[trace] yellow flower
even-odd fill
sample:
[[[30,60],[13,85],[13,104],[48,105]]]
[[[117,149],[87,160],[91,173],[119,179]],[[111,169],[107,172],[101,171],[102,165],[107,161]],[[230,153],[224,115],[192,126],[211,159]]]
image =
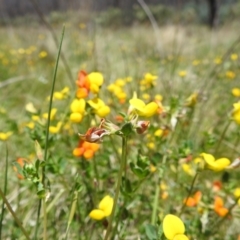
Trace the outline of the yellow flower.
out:
[[[78,123],[82,121],[83,115],[80,113],[74,112],[76,113],[71,113],[70,116],[70,121],[76,123]]]
[[[0,140],[5,141],[14,133],[12,132],[8,131],[10,132],[0,132]]]
[[[89,215],[90,217],[91,218],[97,220],[101,220],[105,217],[107,217],[111,215],[114,201],[113,202],[113,198],[108,195],[101,200],[99,204],[98,209],[95,209],[91,211]]]
[[[155,131],[154,134],[155,137],[162,137],[164,132],[163,131],[162,129],[159,129]]]
[[[194,60],[192,63],[192,65],[196,66],[200,64],[200,61],[198,60]]]
[[[177,74],[181,77],[185,77],[187,75],[187,71],[181,71]]]
[[[94,113],[100,117],[104,117],[108,115],[110,112],[110,108],[106,105],[105,104],[102,100],[98,98],[94,98],[94,99],[88,101],[88,104],[94,109]]]
[[[141,100],[137,98],[133,97],[133,98],[129,100],[129,102],[131,106],[136,112],[139,116],[148,117],[150,117],[157,113],[158,106],[156,102],[151,102],[148,104],[146,104]]]
[[[39,54],[39,58],[43,58],[47,57],[48,53],[45,51],[41,51]]]
[[[232,112],[232,117],[234,121],[238,124],[240,124],[240,102],[236,103],[234,103],[233,106],[234,108]]]
[[[34,107],[33,103],[29,102],[31,103],[26,104],[25,108],[26,110],[27,111],[31,113],[37,113],[37,109]]]
[[[170,214],[169,214],[165,216],[163,220],[163,230],[165,237],[169,240],[188,240],[189,238],[184,234],[185,230],[185,228],[184,224],[181,219],[174,215]]]
[[[240,196],[240,187],[238,188],[236,188],[234,192],[234,196],[237,198],[239,198]]]
[[[100,86],[103,84],[104,78],[103,80],[103,75],[99,72],[93,72],[89,74],[87,75],[89,76],[87,76],[89,80],[90,84],[90,88],[91,92],[96,93],[100,92],[99,91]]]
[[[35,123],[31,121],[32,122],[26,123],[28,124],[24,125],[30,129],[34,129],[35,125]]]
[[[237,76],[236,75],[233,71],[227,71],[226,74],[225,74],[228,79],[233,79]]]
[[[54,100],[61,100],[67,98],[68,95],[70,90],[68,89],[70,88],[66,87],[60,91],[54,92],[53,97]]]
[[[50,126],[49,128],[49,132],[53,133],[54,134],[58,133],[60,131],[62,124],[62,122],[58,122],[57,125],[58,126]]]
[[[183,163],[182,166],[183,171],[188,174],[188,175],[193,176],[195,175],[195,171],[193,170],[189,164],[185,163]]]
[[[150,73],[146,73],[144,77],[144,79],[147,84],[154,84],[155,81],[158,77],[159,76],[153,75]]]
[[[238,59],[238,55],[234,53],[232,54],[231,55],[231,59],[232,61],[236,61]]]
[[[85,107],[86,103],[84,99],[74,99],[70,106],[71,111],[74,113],[79,113],[83,114],[85,110]]]
[[[208,169],[210,169],[217,172],[220,171],[224,170],[226,167],[230,165],[230,160],[226,158],[222,158],[215,160],[214,156],[210,155],[212,154],[203,153],[199,156],[202,156],[206,163]]]
[[[222,59],[219,57],[217,57],[214,59],[214,63],[218,65],[222,63]]]
[[[53,120],[56,114],[57,110],[56,108],[52,108],[51,111],[50,116],[50,120]],[[43,118],[48,119],[48,113],[44,113],[43,116]]]
[[[233,96],[238,97],[240,97],[240,88],[233,88],[232,91]]]

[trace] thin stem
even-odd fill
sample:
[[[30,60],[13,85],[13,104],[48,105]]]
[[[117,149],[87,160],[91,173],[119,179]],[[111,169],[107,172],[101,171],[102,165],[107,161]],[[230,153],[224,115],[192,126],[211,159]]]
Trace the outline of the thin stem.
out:
[[[72,201],[71,208],[68,220],[68,223],[65,235],[65,239],[67,240],[68,236],[69,229],[73,218],[76,211],[77,202],[78,196],[78,191],[74,191]]]
[[[37,235],[39,227],[39,221],[40,217],[41,209],[42,202],[40,198],[38,202],[37,217],[36,224],[34,236],[34,239],[37,240]]]
[[[181,210],[179,216],[181,216],[184,211],[184,210],[186,206],[186,204],[192,193],[193,189],[194,186],[197,178],[199,174],[198,170],[195,175],[191,184],[191,186],[188,192],[188,195],[181,208]]]
[[[156,221],[157,210],[158,206],[159,198],[159,194],[160,190],[158,178],[156,182],[155,194],[154,198],[153,209],[151,219],[151,224],[154,225],[155,225]]]
[[[48,115],[46,130],[45,148],[44,153],[44,161],[47,162],[47,153],[49,137],[49,130],[51,113],[53,98],[54,89],[56,80],[56,77],[58,66],[61,50],[64,34],[65,30],[65,26],[63,26],[62,34],[59,47],[57,58],[54,71],[53,77],[53,81],[51,91],[49,104]],[[37,239],[37,235],[39,226],[39,221],[41,209],[41,203],[42,199],[39,199],[38,209],[37,214],[37,219],[35,231],[35,235],[34,239]],[[43,166],[42,169],[42,180],[43,188],[45,188],[45,177],[46,179],[45,170],[45,166]],[[44,226],[47,226],[47,215],[46,217],[47,212],[45,211],[43,212],[44,216]],[[44,228],[44,232],[45,234],[45,230]]]
[[[8,148],[6,144],[6,164],[5,169],[4,184],[4,194],[6,197],[7,191],[7,186],[8,180],[7,182],[8,178],[7,180],[8,174]],[[5,205],[3,200],[1,212],[0,227],[0,239],[2,239],[2,228],[3,224],[2,224],[4,216],[4,209],[5,211],[4,205]]]
[[[112,226],[114,216],[116,208],[119,195],[120,191],[120,189],[122,181],[122,176],[124,169],[125,164],[127,157],[127,138],[128,137],[124,136],[122,138],[122,157],[120,167],[120,169],[118,173],[118,177],[117,184],[115,192],[114,203],[111,215],[109,221],[107,231],[104,239],[107,240],[109,238]]]
[[[225,127],[222,133],[218,142],[218,144],[215,149],[215,155],[217,153],[220,146],[223,140],[227,130],[229,127],[231,123],[231,120],[230,120]]]
[[[26,238],[28,240],[30,240],[30,238],[27,232],[23,226],[21,222],[16,215],[7,199],[6,199],[5,195],[0,187],[0,195],[3,200],[3,201],[6,205],[8,209],[12,215],[15,221],[20,228],[22,232]]]
[[[44,214],[43,224],[44,228],[43,237],[44,240],[47,240],[47,216],[46,205],[46,201],[47,200],[43,199],[43,216]]]

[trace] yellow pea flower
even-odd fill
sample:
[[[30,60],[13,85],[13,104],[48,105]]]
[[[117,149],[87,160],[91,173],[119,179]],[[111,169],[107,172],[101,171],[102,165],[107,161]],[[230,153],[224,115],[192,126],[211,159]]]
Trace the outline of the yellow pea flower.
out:
[[[158,107],[157,103],[153,102],[148,103],[150,104],[145,104],[141,99],[135,98],[133,98],[129,100],[129,102],[131,106],[136,112],[139,116],[148,117],[150,117],[156,114]]]
[[[232,91],[232,95],[236,97],[240,97],[240,88],[233,88]]]
[[[90,91],[94,93],[98,93],[99,91],[99,87],[103,84],[104,78],[103,80],[103,75],[99,72],[93,72],[89,74],[87,75],[89,76],[87,76],[89,80],[90,84]]]
[[[105,104],[102,100],[98,98],[96,98],[89,100],[88,103],[94,110],[94,113],[100,117],[104,117],[108,115],[110,112],[110,108],[106,105]]]
[[[234,103],[233,106],[234,108],[232,112],[232,117],[234,121],[238,124],[240,124],[240,102],[236,103]]]
[[[26,105],[25,107],[26,111],[27,111],[34,114],[37,113],[37,110],[34,106],[32,102],[31,102],[27,104]]]
[[[50,116],[50,120],[53,120],[57,112],[57,109],[56,108],[52,108],[51,111]],[[43,118],[48,119],[48,113],[44,113],[43,116]]]
[[[184,234],[185,230],[185,228],[184,224],[181,219],[176,216],[171,214],[168,214],[164,217],[163,222],[163,230],[165,237],[169,240],[189,240],[189,238]]]
[[[187,71],[179,71],[178,74],[180,77],[186,77],[187,73]]]
[[[97,220],[101,220],[105,217],[107,217],[111,215],[114,201],[113,198],[108,195],[101,200],[99,204],[98,209],[96,209],[92,210],[89,214],[90,218]]]
[[[8,132],[0,132],[0,139],[1,141],[5,141],[14,133],[10,131]]]
[[[234,54],[231,54],[231,59],[232,61],[236,61],[238,59],[238,55],[236,53],[232,53]]]
[[[68,95],[70,90],[68,89],[70,88],[66,87],[64,88],[60,91],[54,92],[53,97],[54,100],[61,100],[67,98]]]
[[[57,125],[58,126],[50,126],[49,128],[49,132],[53,133],[54,134],[58,133],[60,131],[62,124],[62,122],[58,122]]]
[[[80,114],[84,113],[85,109],[85,107],[86,103],[84,99],[74,99],[70,106],[71,111],[74,113],[82,113]]]
[[[214,156],[210,154],[204,153],[203,153],[199,156],[202,156],[206,163],[208,169],[210,169],[217,172],[220,171],[224,170],[227,166],[229,166],[231,162],[230,161],[230,160],[226,158],[222,158],[215,160]]]
[[[78,112],[74,113],[71,113],[70,116],[70,121],[76,123],[82,122],[81,121],[83,117],[84,116],[80,113],[76,113]]]

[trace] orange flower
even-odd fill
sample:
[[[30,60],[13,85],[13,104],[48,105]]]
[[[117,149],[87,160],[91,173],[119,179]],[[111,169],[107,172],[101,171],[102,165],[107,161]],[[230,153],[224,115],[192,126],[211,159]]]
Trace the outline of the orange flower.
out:
[[[78,74],[78,78],[76,82],[76,83],[78,87],[77,93],[76,94],[77,98],[85,98],[87,97],[90,90],[90,82],[87,76],[87,73],[85,71],[81,70],[81,72],[80,70]]]
[[[217,196],[216,195],[214,202],[214,210],[219,216],[224,217],[227,213],[228,215],[228,209],[224,207],[223,200],[221,197]]]
[[[188,197],[190,198],[184,200],[186,206],[191,207],[193,207],[197,205],[201,199],[202,195],[203,194],[199,191],[197,191],[192,197]]]
[[[89,159],[93,157],[95,153],[99,148],[99,144],[95,143],[91,143],[83,140],[80,140],[78,147],[73,150],[73,155],[77,157],[83,156],[85,159]]]

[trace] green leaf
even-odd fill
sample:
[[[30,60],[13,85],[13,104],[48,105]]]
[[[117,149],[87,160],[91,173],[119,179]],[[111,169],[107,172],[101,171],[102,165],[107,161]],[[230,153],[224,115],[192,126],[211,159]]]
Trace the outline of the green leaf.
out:
[[[133,131],[133,127],[131,123],[129,122],[125,124],[124,124],[120,130],[123,134],[125,136],[129,136]]]
[[[133,173],[140,178],[144,178],[151,172],[147,169],[143,169],[137,166],[133,163],[131,161],[130,166],[130,167]]]
[[[148,225],[145,225],[145,232],[147,236],[147,239],[149,240],[157,240],[158,238],[158,232],[156,226],[150,224],[146,224]]]

